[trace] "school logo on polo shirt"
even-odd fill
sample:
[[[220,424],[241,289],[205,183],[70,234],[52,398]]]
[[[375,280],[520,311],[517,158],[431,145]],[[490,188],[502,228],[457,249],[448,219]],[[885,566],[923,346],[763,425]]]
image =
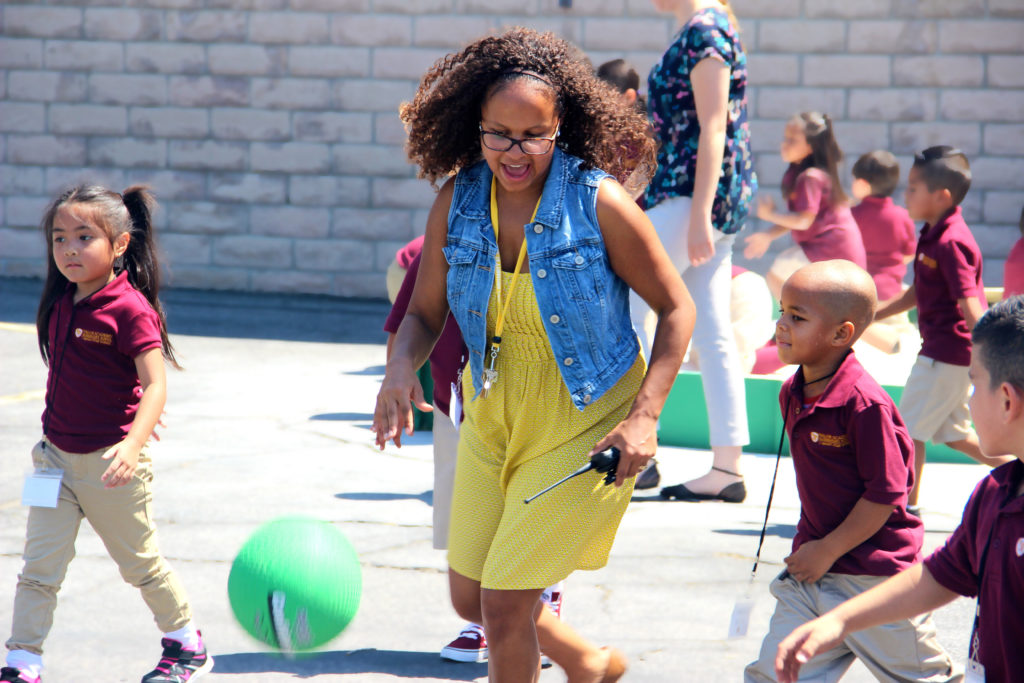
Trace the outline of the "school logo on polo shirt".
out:
[[[80,338],[84,341],[88,342],[97,343],[108,346],[113,344],[113,337],[110,333],[85,330],[81,328],[75,328],[75,336]]]
[[[938,265],[936,260],[927,256],[923,253],[919,253],[918,260],[923,264],[933,269],[937,268]]]
[[[814,443],[830,447],[842,447],[850,445],[849,439],[845,434],[839,435],[833,435],[812,431],[810,434],[810,440]]]

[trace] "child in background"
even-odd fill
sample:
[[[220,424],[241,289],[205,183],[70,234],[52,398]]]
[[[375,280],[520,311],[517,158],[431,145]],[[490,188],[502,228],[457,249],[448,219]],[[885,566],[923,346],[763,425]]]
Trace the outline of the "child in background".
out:
[[[433,386],[432,406],[433,410],[432,439],[434,467],[434,483],[432,500],[433,522],[433,548],[442,550],[448,548],[448,533],[458,445],[458,429],[453,421],[461,419],[461,414],[453,414],[457,403],[461,403],[461,375],[467,359],[467,350],[454,317],[449,313],[441,334],[429,357]],[[420,236],[398,251],[412,258],[384,326],[387,335],[387,354],[389,358],[395,336],[407,311],[419,270],[423,240]],[[457,637],[441,649],[440,656],[444,659],[461,662],[484,662],[489,657],[483,625],[469,622]],[[563,590],[561,581],[542,592],[542,600],[560,619]]]
[[[787,363],[799,363],[800,369],[781,387],[780,402],[790,445],[801,509],[792,552],[785,560],[786,567],[770,586],[778,602],[757,661],[746,667],[745,682],[773,681],[777,644],[792,629],[836,605],[875,586],[919,561],[923,537],[923,522],[906,511],[907,495],[914,478],[912,441],[890,397],[862,367],[851,348],[872,319],[876,302],[874,283],[867,272],[846,260],[813,263],[796,271],[783,286],[776,335],[779,356]],[[850,637],[830,654],[805,662],[805,680],[837,681],[857,656],[879,681],[960,681],[962,677],[936,639],[931,615],[903,619]]]
[[[906,204],[911,219],[924,221],[916,251],[913,284],[898,297],[882,305],[876,316],[876,320],[917,307],[922,346],[902,393],[900,409],[915,445],[915,483],[909,498],[909,506],[916,514],[927,441],[943,443],[991,467],[1004,462],[1005,458],[991,458],[983,454],[970,423],[967,402],[971,382],[968,373],[971,356],[970,331],[985,310],[986,303],[982,281],[982,254],[963,217],[959,206],[969,190],[971,179],[969,161],[960,150],[947,146],[933,146],[915,155],[906,190]]]
[[[778,647],[774,668],[781,683],[797,682],[801,667],[827,650],[851,638],[856,631],[935,609],[962,595],[977,598],[978,605],[969,649],[969,670],[977,682],[1004,683],[1019,681],[1024,667],[1024,618],[1019,606],[1024,603],[1024,377],[1024,297],[1018,296],[994,305],[974,327],[970,374],[975,388],[969,402],[982,450],[990,456],[1013,454],[1011,462],[994,470],[979,483],[965,507],[962,522],[941,548],[922,562],[793,631]]]
[[[861,233],[866,255],[867,270],[875,282],[879,302],[886,302],[902,293],[907,264],[913,260],[916,244],[916,235],[914,223],[905,209],[895,204],[891,197],[899,182],[899,163],[893,154],[884,150],[876,150],[861,156],[852,167],[853,183],[850,192],[859,203],[850,209]],[[901,329],[909,331],[910,323],[907,314],[886,318],[883,324],[871,326],[865,333],[864,339],[881,350],[891,353],[898,348]]]
[[[600,65],[597,70],[598,78],[615,87],[621,95],[621,99],[624,105],[634,107],[640,112],[646,114],[646,101],[639,93],[640,77],[637,71],[625,59],[614,59]]]
[[[624,107],[633,109],[646,116],[646,99],[639,94],[640,78],[635,69],[623,59],[615,59],[604,63],[598,67],[596,74],[599,79],[612,86],[620,95],[620,100]],[[644,208],[643,196],[656,168],[655,164],[645,164],[634,148],[624,147],[627,161],[624,165],[629,171],[620,181],[640,207]],[[651,465],[644,472],[648,478],[657,473],[656,465]],[[639,486],[640,482],[638,479],[638,488],[650,488],[657,485],[657,481]]]
[[[1019,229],[1022,236],[1011,248],[1004,265],[1004,274],[1003,295],[1004,299],[1024,293],[1024,208],[1019,219]]]
[[[894,155],[884,150],[877,150],[860,156],[852,168],[853,181],[852,194],[859,203],[850,210],[862,235],[868,271],[876,285],[878,300],[883,303],[902,293],[907,264],[913,260],[916,244],[915,226],[906,209],[893,203],[892,196],[899,182],[899,164]]]
[[[751,259],[762,258],[775,238],[791,232],[796,245],[779,254],[766,276],[771,293],[777,300],[783,283],[795,270],[809,263],[833,259],[844,259],[866,268],[866,259],[863,242],[840,182],[838,169],[842,157],[829,116],[818,112],[804,112],[795,116],[786,124],[779,154],[790,164],[782,179],[782,191],[790,213],[778,213],[770,197],[759,198],[757,217],[774,224],[769,230],[752,234],[746,238],[745,257]]]
[[[152,510],[152,466],[146,443],[161,415],[166,395],[164,358],[177,367],[158,297],[159,273],[151,214],[155,202],[146,187],[134,186],[121,194],[86,184],[63,193],[48,207],[42,223],[48,243],[48,271],[36,321],[40,351],[49,368],[41,439],[32,452],[34,468],[63,471],[53,505],[33,505],[29,510],[23,568],[15,594],[12,635],[6,644],[9,651],[0,681],[39,683],[44,641],[50,629],[58,591],[66,573],[82,517],[88,519],[128,583],[139,588],[161,631],[163,654],[156,668],[142,678],[143,683],[180,683],[193,680],[213,667],[180,581],[157,549]]]

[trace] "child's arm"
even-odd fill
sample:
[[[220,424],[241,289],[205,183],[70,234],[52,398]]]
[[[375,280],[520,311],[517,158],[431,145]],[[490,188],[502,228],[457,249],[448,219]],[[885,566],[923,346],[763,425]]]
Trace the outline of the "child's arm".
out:
[[[884,525],[895,507],[890,504],[879,504],[860,498],[842,523],[831,532],[820,539],[803,543],[798,550],[784,559],[789,574],[800,582],[813,582],[819,580],[840,557],[870,538]]]
[[[972,330],[984,313],[981,304],[976,297],[967,297],[958,299],[958,303],[967,323],[968,330]]]
[[[793,683],[797,681],[800,667],[818,653],[831,649],[855,631],[903,619],[933,610],[953,600],[958,595],[938,583],[924,565],[919,563],[869,590],[845,602],[826,614],[797,628],[779,644],[775,664],[778,683]]]
[[[788,229],[779,225],[774,225],[766,231],[758,232],[747,236],[745,242],[744,257],[751,259],[756,259],[762,257],[767,251],[772,241],[777,238],[788,232]]]
[[[166,374],[161,347],[156,347],[144,351],[135,358],[135,364],[143,393],[132,425],[124,440],[107,450],[101,458],[112,461],[101,477],[101,481],[106,482],[106,489],[125,485],[131,481],[138,464],[139,453],[160,419],[166,400]]]
[[[775,210],[774,201],[769,197],[759,197],[757,211],[758,217],[786,230],[794,230],[801,231],[810,228],[816,216],[816,211],[810,210],[793,213],[781,213]]]
[[[913,284],[901,294],[887,301],[880,304],[878,309],[875,314],[874,319],[878,320],[912,309],[916,304],[916,289]]]

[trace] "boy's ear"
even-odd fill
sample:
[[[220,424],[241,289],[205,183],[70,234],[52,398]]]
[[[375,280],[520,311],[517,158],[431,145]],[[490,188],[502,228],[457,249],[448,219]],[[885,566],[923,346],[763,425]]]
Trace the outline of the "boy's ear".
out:
[[[949,207],[953,207],[954,203],[951,192],[948,188],[943,188],[939,190],[939,192],[941,201]]]
[[[1024,393],[1012,384],[1008,382],[1003,382],[998,389],[1000,403],[1003,407],[1005,420],[1008,423],[1024,418]]]
[[[855,324],[850,321],[844,321],[835,328],[835,332],[832,341],[832,346],[840,347],[852,345],[856,332]]]

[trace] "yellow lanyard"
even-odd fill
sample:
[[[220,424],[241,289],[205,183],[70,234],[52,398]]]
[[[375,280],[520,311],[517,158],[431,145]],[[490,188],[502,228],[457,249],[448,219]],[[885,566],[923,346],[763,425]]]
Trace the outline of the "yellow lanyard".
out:
[[[502,277],[500,246],[497,252],[497,260],[495,270],[495,287],[499,313],[496,322],[494,334],[491,341],[490,357],[490,367],[484,370],[484,392],[488,390],[497,377],[495,362],[500,349],[502,331],[508,308],[511,302],[516,283],[527,252],[525,234],[520,250],[504,304],[502,302]],[[496,179],[492,177],[490,193],[490,213],[495,236],[496,246],[499,240],[499,224],[496,194]],[[534,221],[540,202],[539,197],[529,222]]]

